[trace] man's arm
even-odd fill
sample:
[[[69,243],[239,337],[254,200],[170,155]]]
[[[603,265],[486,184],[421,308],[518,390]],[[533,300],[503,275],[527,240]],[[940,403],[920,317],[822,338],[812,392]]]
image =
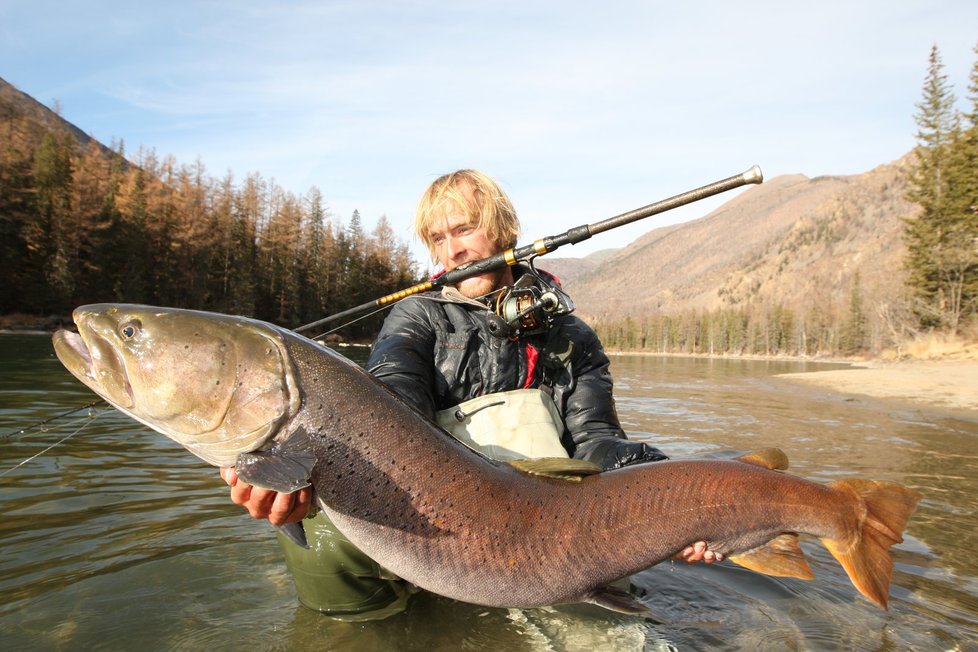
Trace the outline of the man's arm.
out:
[[[659,461],[669,459],[660,450],[647,444],[628,440],[619,422],[613,396],[613,382],[609,370],[610,362],[593,330],[582,321],[576,319],[564,325],[572,346],[568,364],[568,372],[572,377],[563,397],[565,424],[574,444],[573,457],[596,463],[606,471],[635,463]]]
[[[366,365],[366,370],[393,391],[407,403],[429,418],[433,418],[436,410],[433,392],[434,380],[434,335],[418,299],[406,299],[394,307],[386,319],[374,343]]]

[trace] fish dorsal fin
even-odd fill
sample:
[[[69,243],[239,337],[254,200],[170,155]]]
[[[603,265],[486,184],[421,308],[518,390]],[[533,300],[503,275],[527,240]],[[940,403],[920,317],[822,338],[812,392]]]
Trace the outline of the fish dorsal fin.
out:
[[[782,471],[787,469],[789,465],[787,456],[784,452],[777,448],[768,448],[750,452],[736,458],[735,460],[769,469]]]
[[[569,481],[578,482],[584,477],[600,473],[602,467],[590,462],[569,458],[537,458],[513,460],[508,463],[514,467],[524,473]]]
[[[772,540],[763,546],[729,557],[730,561],[754,571],[772,576],[797,578],[807,580],[812,580],[814,576],[808,565],[803,552],[799,546],[797,534],[785,533]]]

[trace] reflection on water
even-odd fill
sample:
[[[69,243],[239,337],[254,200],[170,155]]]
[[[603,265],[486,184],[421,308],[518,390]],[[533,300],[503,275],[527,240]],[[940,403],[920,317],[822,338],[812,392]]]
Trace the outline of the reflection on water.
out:
[[[631,589],[667,622],[653,624],[583,604],[531,610],[488,609],[421,593],[413,598],[406,613],[378,623],[343,623],[299,607],[270,526],[252,521],[227,499],[227,489],[214,471],[172,442],[107,409],[56,420],[46,428],[21,434],[15,430],[91,401],[93,395],[61,369],[45,336],[0,336],[0,520],[0,628],[4,649],[311,649],[370,650],[380,649],[633,650],[677,649],[965,649],[978,645],[978,563],[974,559],[978,486],[975,445],[978,423],[898,403],[854,399],[782,380],[775,374],[813,369],[799,363],[622,356],[613,359],[619,413],[628,430],[676,457],[719,456],[775,445],[787,451],[795,473],[825,481],[855,476],[900,481],[926,494],[901,545],[896,548],[890,611],[880,611],[856,593],[840,568],[816,541],[802,544],[817,577],[813,582],[767,578],[728,564],[707,567],[665,563],[630,578]],[[80,432],[31,461],[17,465],[82,427]]]

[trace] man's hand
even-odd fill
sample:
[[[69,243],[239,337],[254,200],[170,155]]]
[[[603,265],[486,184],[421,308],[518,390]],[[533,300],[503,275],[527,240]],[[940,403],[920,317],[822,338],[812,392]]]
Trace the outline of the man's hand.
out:
[[[292,493],[281,493],[251,485],[239,479],[233,467],[221,467],[220,472],[221,477],[231,488],[231,499],[233,503],[245,507],[253,518],[264,519],[277,526],[300,521],[308,514],[311,503],[312,491],[309,486]]]
[[[682,559],[689,563],[693,563],[701,561],[708,564],[715,561],[719,562],[724,560],[724,556],[720,553],[715,552],[707,549],[707,544],[701,541],[685,548],[677,557]]]

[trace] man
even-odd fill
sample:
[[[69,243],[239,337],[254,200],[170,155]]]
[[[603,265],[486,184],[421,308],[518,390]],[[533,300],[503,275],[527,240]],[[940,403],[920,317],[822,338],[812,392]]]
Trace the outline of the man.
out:
[[[535,285],[543,292],[556,282],[550,277],[538,278],[528,266],[514,265],[463,280],[455,285],[405,299],[392,308],[372,349],[366,369],[406,401],[471,446],[496,459],[567,456],[592,462],[606,471],[630,464],[668,459],[659,450],[644,443],[628,441],[615,412],[608,359],[594,331],[574,315],[559,314],[524,336],[508,336],[498,330],[497,306],[511,287]],[[420,201],[413,229],[445,272],[516,246],[520,226],[511,202],[495,181],[476,170],[462,170],[443,176],[431,184]],[[305,524],[316,542],[307,552],[290,543],[283,543],[302,603],[324,612],[341,613],[402,608],[407,592],[357,551],[322,516]],[[254,518],[266,518],[275,525],[299,521],[308,514],[312,495],[308,488],[292,494],[279,494],[238,481],[233,469],[222,469],[222,477],[230,484],[232,501],[246,507]],[[723,559],[698,542],[680,553],[685,560],[710,562]],[[319,554],[315,548],[328,548],[333,556]]]

